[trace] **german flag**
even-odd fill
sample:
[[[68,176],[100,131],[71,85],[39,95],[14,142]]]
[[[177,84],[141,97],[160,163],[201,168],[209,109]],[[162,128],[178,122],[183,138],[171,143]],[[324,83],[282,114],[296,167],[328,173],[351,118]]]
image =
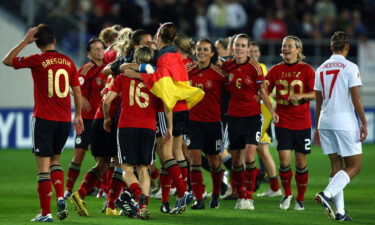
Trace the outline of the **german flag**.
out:
[[[177,102],[181,100],[185,100],[189,108],[190,109],[200,101],[201,101],[204,95],[204,91],[198,88],[191,86],[188,79],[188,75],[180,53],[175,51],[165,51],[160,54],[157,60],[157,64],[155,73],[149,74],[141,73],[143,81],[153,94],[162,100],[168,109],[172,110]]]

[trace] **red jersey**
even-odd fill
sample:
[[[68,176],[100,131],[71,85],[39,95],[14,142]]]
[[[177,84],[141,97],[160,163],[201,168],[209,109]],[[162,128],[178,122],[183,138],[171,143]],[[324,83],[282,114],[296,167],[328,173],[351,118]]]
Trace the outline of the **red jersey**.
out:
[[[108,64],[116,60],[117,56],[117,52],[108,48],[108,49],[105,50],[104,55],[103,62],[104,64]]]
[[[35,103],[33,116],[42,119],[69,122],[71,121],[71,110],[70,87],[73,86],[79,86],[78,76],[75,64],[69,57],[57,52],[54,50],[52,51],[47,51],[41,54],[37,54],[27,57],[15,57],[13,60],[12,65],[15,69],[24,68],[30,68],[31,70],[34,83],[34,101]]]
[[[227,88],[230,93],[230,96],[228,114],[229,116],[240,117],[247,117],[261,114],[260,102],[257,99],[260,84],[264,81],[264,77],[262,69],[256,61],[250,60],[242,64],[237,64],[233,58],[223,63],[222,68],[228,74],[229,78],[229,83]]]
[[[194,121],[205,122],[217,122],[221,121],[221,108],[220,103],[222,91],[226,82],[227,82],[226,73],[217,66],[211,63],[208,67],[201,69],[196,67],[189,71],[189,74],[191,85],[202,89],[205,93],[204,98],[191,109],[189,115],[189,119]]]
[[[128,127],[145,128],[156,130],[156,115],[158,108],[158,98],[151,93],[144,83],[137,79],[132,79],[127,77],[123,75],[120,75],[115,78],[113,86],[109,90],[117,93],[122,95],[122,102],[120,118],[118,124],[118,128]]]
[[[82,118],[85,119],[93,120],[95,116],[96,111],[99,105],[102,98],[100,93],[104,87],[106,80],[107,76],[101,73],[105,65],[98,66],[92,62],[88,62],[79,69],[79,80],[81,87],[82,96],[86,98],[90,102],[91,110],[87,112],[87,111],[82,110]]]
[[[120,106],[121,104],[121,98],[122,97],[118,96],[111,102],[110,110],[109,111],[109,115],[112,120],[115,116],[116,112]],[[102,119],[104,118],[104,114],[102,109],[103,101],[104,103],[104,98],[102,98],[97,108],[94,119]],[[103,96],[105,96],[108,92],[108,90],[110,86],[114,85],[113,84],[113,80],[112,76],[108,76],[106,83],[109,87],[106,87],[104,88],[102,92]]]
[[[306,129],[311,128],[312,124],[310,110],[309,101],[304,100],[300,100],[296,102],[288,101],[289,96],[295,93],[307,93],[313,91],[315,73],[311,66],[303,62],[298,62],[294,64],[287,64],[283,62],[271,67],[266,77],[266,78],[270,83],[269,88],[269,92],[272,92],[273,88],[276,87],[276,100],[277,104],[276,108],[276,112],[279,116],[279,122],[275,124],[275,126],[294,130]]]

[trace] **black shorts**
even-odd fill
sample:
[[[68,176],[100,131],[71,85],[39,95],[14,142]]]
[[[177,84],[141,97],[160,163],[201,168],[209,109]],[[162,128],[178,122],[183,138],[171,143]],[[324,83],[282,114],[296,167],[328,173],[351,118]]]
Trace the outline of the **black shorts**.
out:
[[[165,132],[166,132],[167,128],[166,120],[165,115],[165,113],[164,112],[157,112],[156,123],[156,138],[162,137]]]
[[[260,140],[262,121],[261,115],[257,115],[249,117],[235,117],[229,116],[228,121],[228,132],[230,145],[229,148],[231,150],[241,150],[245,148],[246,144],[250,144],[257,145]]]
[[[193,121],[189,120],[188,133],[188,137],[187,141],[188,149],[200,149],[205,153],[214,155],[218,154],[222,151],[223,145],[222,141],[223,133],[223,128],[221,122],[201,122]]]
[[[84,126],[84,130],[80,135],[76,135],[75,140],[75,148],[79,148],[87,150],[89,145],[92,143],[92,133],[91,129],[93,121],[94,120],[84,119],[83,120]]]
[[[184,111],[173,112],[173,128],[172,135],[175,137],[177,137],[184,134],[187,134],[187,128],[188,124],[189,112],[188,110]]]
[[[35,155],[43,157],[50,157],[57,154],[57,155],[61,154],[66,142],[70,132],[71,124],[70,122],[66,122],[46,120],[34,117],[32,121],[32,134],[33,142],[32,151]]]
[[[150,165],[153,161],[154,154],[153,154],[155,143],[155,131],[150,129],[142,128],[118,128],[118,148],[119,164],[127,164],[135,166],[144,165]]]
[[[103,125],[104,119],[100,118],[102,119],[95,119],[92,124],[92,136],[91,151],[93,156],[96,157],[116,157],[117,155],[117,135],[116,137],[117,130],[116,126],[117,127],[116,123],[112,123],[111,130],[110,134],[104,130]]]
[[[310,154],[311,152],[311,129],[296,130],[286,129],[288,128],[275,127],[275,131],[277,140],[278,142],[277,149],[278,151],[287,150],[294,150],[301,153],[306,154]]]

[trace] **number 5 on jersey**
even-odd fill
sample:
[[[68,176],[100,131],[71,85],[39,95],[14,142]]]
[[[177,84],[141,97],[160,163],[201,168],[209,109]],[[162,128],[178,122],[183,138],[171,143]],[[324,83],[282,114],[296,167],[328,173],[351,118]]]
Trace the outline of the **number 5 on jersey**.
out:
[[[320,74],[320,78],[323,92],[323,96],[324,100],[326,98],[324,86],[325,86],[324,80],[325,82],[325,76],[328,76],[333,75],[333,78],[332,78],[329,90],[329,94],[328,98],[331,98],[332,92],[337,79],[338,73],[339,75],[340,70],[328,70],[330,71],[325,71],[325,75],[323,70],[322,72],[321,70]]]

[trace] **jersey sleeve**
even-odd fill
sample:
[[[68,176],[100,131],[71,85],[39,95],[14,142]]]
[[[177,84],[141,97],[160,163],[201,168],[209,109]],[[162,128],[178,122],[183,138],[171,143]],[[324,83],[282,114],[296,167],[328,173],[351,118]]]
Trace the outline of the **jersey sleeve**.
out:
[[[274,80],[274,67],[271,67],[267,74],[268,75],[264,78],[269,82],[268,88],[268,92],[271,93],[272,93],[273,90],[275,85]]]
[[[314,85],[314,90],[317,91],[322,91],[322,86],[320,78],[320,71],[318,68],[315,74],[315,77],[314,82],[315,80]]]
[[[114,91],[112,92],[120,93],[121,91],[121,84],[123,76],[124,75],[121,75],[117,76],[114,80],[114,82],[112,86],[110,88],[109,86],[109,91]]]
[[[72,63],[73,67],[71,73],[71,77],[70,84],[72,87],[75,86],[80,86],[79,78],[79,74],[76,68],[76,67],[72,61]]]
[[[359,70],[357,65],[353,65],[349,70],[348,73],[348,77],[349,87],[361,86],[362,84],[362,83]]]
[[[39,55],[32,55],[28,57],[17,57],[13,58],[12,65],[14,69],[27,68],[31,68],[42,65],[41,64],[40,61],[40,59]]]

